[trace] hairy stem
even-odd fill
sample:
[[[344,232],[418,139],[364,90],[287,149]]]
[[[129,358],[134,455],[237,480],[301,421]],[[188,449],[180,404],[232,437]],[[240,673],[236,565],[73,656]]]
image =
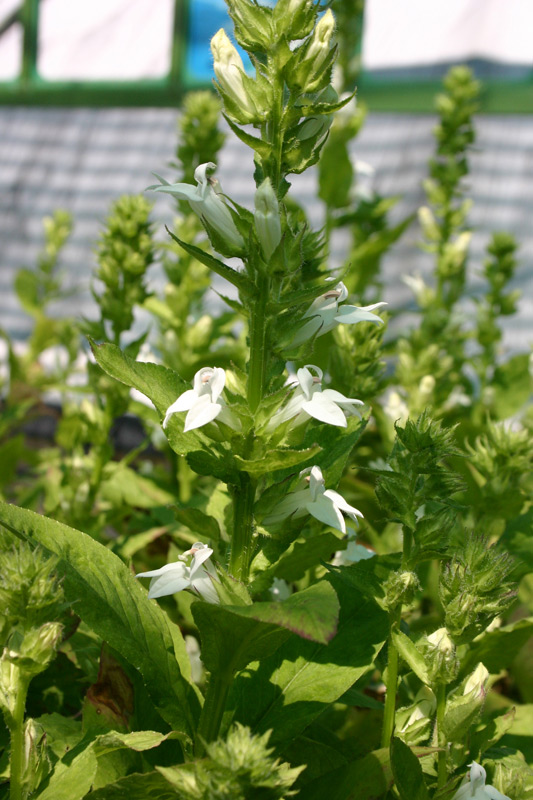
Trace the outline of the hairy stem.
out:
[[[250,342],[250,349],[249,370],[247,392],[250,409],[254,414],[264,395],[267,362],[266,341],[266,307],[270,289],[268,275],[258,274],[256,282],[256,299],[250,310],[249,334]]]
[[[394,729],[398,675],[399,654],[391,636],[390,635],[388,646],[388,658],[387,671],[386,694],[381,743],[383,747],[389,747]],[[400,626],[402,608],[400,604],[390,615],[391,625],[391,632]]]
[[[255,483],[248,473],[242,472],[241,477],[241,484],[234,489],[233,502],[234,522],[229,569],[231,574],[240,581],[247,582],[250,568],[252,533],[253,535],[253,509],[255,497]]]
[[[447,783],[447,742],[443,727],[446,699],[446,685],[443,683],[439,683],[436,689],[437,707],[437,736],[439,749],[438,756],[438,788],[442,788]]]
[[[23,800],[23,793],[22,778],[24,770],[24,714],[29,681],[19,675],[15,705],[13,710],[13,714],[9,722],[11,738],[10,781],[10,800]]]
[[[202,757],[204,750],[204,743],[208,743],[215,740],[218,736],[222,720],[229,688],[232,680],[232,676],[210,674],[209,681],[197,731],[197,736],[195,746],[195,753],[197,757]]]

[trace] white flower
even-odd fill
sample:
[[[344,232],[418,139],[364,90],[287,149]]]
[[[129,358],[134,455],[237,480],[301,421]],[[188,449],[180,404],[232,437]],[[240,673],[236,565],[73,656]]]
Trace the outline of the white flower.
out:
[[[256,121],[258,117],[258,111],[252,99],[245,88],[243,79],[245,72],[242,60],[238,52],[227,36],[224,29],[220,28],[216,34],[212,37],[210,45],[214,60],[213,69],[221,87],[237,106],[248,122]]]
[[[354,540],[350,540],[345,550],[337,551],[331,563],[335,566],[348,566],[359,561],[368,559],[375,556],[375,552],[371,550],[363,545],[359,544]]]
[[[350,305],[340,305],[348,297],[348,291],[344,283],[340,282],[315,300],[302,316],[309,320],[297,331],[290,344],[291,347],[300,345],[315,335],[320,336],[335,328],[339,324],[356,324],[360,322],[367,321],[379,324],[384,322],[372,311],[387,303],[381,302],[362,307]]]
[[[434,714],[437,705],[436,698],[432,690],[426,686],[422,686],[414,699],[411,714],[399,732],[405,732],[412,725],[420,720],[429,718]]]
[[[235,430],[239,429],[239,424],[225,404],[224,400],[220,397],[225,385],[225,371],[221,368],[204,367],[195,374],[193,384],[193,389],[185,391],[167,410],[163,423],[165,429],[173,413],[188,411],[185,421],[184,433],[203,426],[217,418]]]
[[[296,385],[292,395],[287,404],[274,414],[268,423],[267,430],[272,431],[282,423],[294,418],[294,425],[301,425],[311,417],[323,422],[337,426],[347,427],[346,415],[360,415],[356,405],[365,405],[358,399],[347,398],[339,392],[331,389],[322,390],[321,385],[323,373],[317,366],[307,365],[297,371],[295,378]],[[312,370],[317,374],[313,376]]]
[[[485,769],[474,761],[470,766],[469,780],[466,776],[463,782],[451,800],[511,800],[508,796],[504,795],[491,785],[485,785],[486,779],[486,773]]]
[[[401,425],[407,421],[409,414],[408,407],[398,392],[394,390],[390,390],[383,406],[384,413],[394,422],[397,422]]]
[[[176,593],[183,590],[188,589],[199,596],[205,601],[211,603],[218,603],[219,599],[212,580],[217,580],[214,568],[208,561],[214,551],[203,543],[197,542],[190,549],[179,556],[179,561],[168,564],[159,569],[139,574],[135,577],[151,577],[148,595],[149,598],[155,598]]]
[[[357,523],[357,517],[363,517],[361,512],[347,503],[342,496],[333,490],[326,490],[322,473],[318,465],[304,470],[300,474],[300,481],[296,490],[288,494],[271,512],[262,522],[267,525],[278,523],[289,517],[296,519],[309,514],[329,526],[346,533],[346,524],[342,512],[346,514]]]
[[[155,191],[172,194],[188,201],[192,209],[200,218],[205,220],[228,244],[239,250],[244,249],[244,241],[237,229],[228,207],[220,195],[221,191],[218,180],[207,175],[207,171],[216,169],[216,164],[209,162],[200,165],[196,168],[194,176],[198,186],[186,183],[170,184],[161,177],[156,175],[163,184],[147,187]]]

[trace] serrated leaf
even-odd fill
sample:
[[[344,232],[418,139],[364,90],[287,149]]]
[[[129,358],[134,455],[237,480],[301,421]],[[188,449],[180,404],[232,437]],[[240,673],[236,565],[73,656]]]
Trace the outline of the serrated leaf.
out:
[[[255,151],[263,158],[267,158],[271,155],[272,148],[270,144],[256,137],[255,137],[243,130],[236,124],[225,114],[223,115],[231,129],[240,140]]]
[[[60,558],[60,570],[64,571],[64,589],[66,598],[73,603],[77,614],[99,635],[142,674],[147,688],[161,716],[176,729],[192,735],[200,709],[198,690],[190,682],[190,664],[181,633],[157,604],[149,600],[145,591],[117,556],[87,535],[56,521],[41,516],[31,511],[2,503],[0,507],[0,524],[18,536],[39,544]]]
[[[293,632],[301,637],[317,642],[327,643],[336,632],[339,603],[334,589],[325,582],[319,582],[281,602],[263,602],[240,606],[219,606],[199,602],[192,605],[192,612],[200,633],[202,645],[202,659],[209,672],[229,675],[245,668],[249,663],[271,655]]]
[[[388,615],[375,604],[351,588],[347,589],[334,576],[327,579],[332,583],[341,603],[337,634],[326,646],[292,637],[283,644],[273,656],[248,666],[247,670],[236,678],[230,691],[229,707],[234,709],[235,718],[258,734],[272,729],[270,744],[281,747],[296,737],[331,704],[344,694],[372,665],[388,634]]]
[[[244,459],[239,456],[234,457],[235,461],[243,471],[245,471],[254,476],[261,476],[265,474],[275,472],[281,469],[288,469],[302,464],[314,458],[323,450],[318,444],[301,450],[296,450],[287,448],[268,451],[258,460],[250,460]]]
[[[417,758],[409,747],[402,741],[394,736],[391,743],[391,763],[395,784],[402,800],[429,800],[429,795],[426,786],[421,766]]]

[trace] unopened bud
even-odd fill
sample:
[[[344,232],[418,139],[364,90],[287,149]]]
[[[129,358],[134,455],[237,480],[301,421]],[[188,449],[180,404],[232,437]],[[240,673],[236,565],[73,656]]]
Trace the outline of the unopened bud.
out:
[[[418,211],[418,218],[424,234],[429,241],[438,241],[441,235],[440,230],[437,224],[434,216],[430,208],[426,206],[422,206]]]
[[[435,388],[436,383],[435,378],[431,375],[425,375],[421,380],[419,384],[419,392],[422,397],[425,398],[429,397],[433,392]]]
[[[251,122],[257,119],[258,113],[252,99],[246,91],[243,83],[244,67],[241,57],[222,27],[211,39],[211,48],[214,59],[214,71],[222,89],[239,108],[242,113],[242,122]]]
[[[427,637],[427,643],[426,660],[428,667],[428,671],[432,680],[437,683],[449,683],[456,677],[459,665],[456,656],[456,649],[454,644],[450,637],[446,628],[443,626]]]
[[[489,673],[485,666],[480,662],[474,671],[467,680],[462,694],[465,696],[471,693],[473,694],[473,699],[484,699],[486,695],[486,687],[489,676]]]
[[[25,674],[30,677],[40,673],[47,667],[51,660],[61,636],[63,626],[57,622],[48,622],[37,629],[32,629],[25,633],[19,648],[15,650],[7,650],[7,657]]]
[[[331,9],[328,9],[317,24],[310,43],[309,48],[306,54],[306,59],[312,59],[315,70],[318,70],[325,60],[329,52],[331,38],[335,28],[335,19]]]
[[[273,253],[279,244],[281,237],[281,226],[278,201],[269,178],[266,178],[256,191],[255,198],[255,210],[254,214],[257,234],[266,260],[269,261]]]
[[[385,595],[385,603],[387,607],[392,610],[400,604],[408,604],[412,602],[416,591],[420,588],[420,584],[415,573],[407,571],[399,571],[390,574],[384,585]]]

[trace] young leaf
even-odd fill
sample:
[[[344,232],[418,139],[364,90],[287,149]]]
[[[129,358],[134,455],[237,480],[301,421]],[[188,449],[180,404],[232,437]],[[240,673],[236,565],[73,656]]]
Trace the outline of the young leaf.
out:
[[[34,541],[57,555],[65,574],[64,587],[65,595],[74,605],[76,613],[100,636],[141,672],[150,694],[162,717],[176,729],[192,735],[200,708],[198,690],[190,682],[190,664],[179,628],[170,622],[167,616],[156,603],[148,600],[146,592],[116,555],[84,533],[30,511],[1,503],[0,508],[0,524],[16,535]]]
[[[393,630],[391,634],[394,644],[398,650],[401,657],[408,665],[422,682],[427,685],[431,684],[423,655],[417,649],[415,645],[407,635],[400,631]]]

